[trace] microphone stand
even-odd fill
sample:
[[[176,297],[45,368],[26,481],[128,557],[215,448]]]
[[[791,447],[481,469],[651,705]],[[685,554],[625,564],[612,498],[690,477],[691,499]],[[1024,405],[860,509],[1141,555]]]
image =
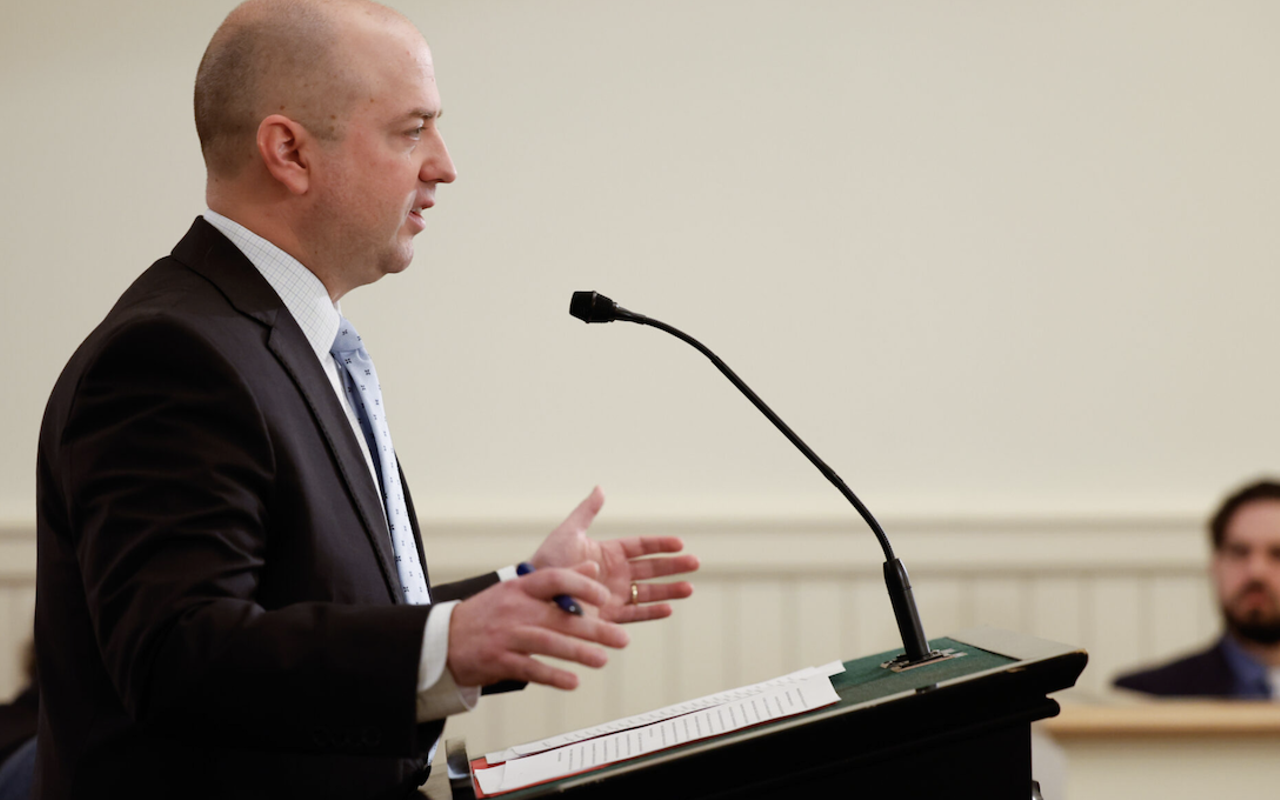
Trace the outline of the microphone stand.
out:
[[[569,313],[587,323],[625,321],[657,328],[691,345],[709,359],[827,479],[855,508],[879,541],[885,557],[883,573],[904,648],[904,654],[885,664],[886,668],[902,670],[949,657],[948,653],[930,649],[921,622],[906,568],[894,554],[886,534],[869,510],[836,473],[716,355],[696,339],[665,323],[624,309],[608,298],[595,292],[574,292]]]

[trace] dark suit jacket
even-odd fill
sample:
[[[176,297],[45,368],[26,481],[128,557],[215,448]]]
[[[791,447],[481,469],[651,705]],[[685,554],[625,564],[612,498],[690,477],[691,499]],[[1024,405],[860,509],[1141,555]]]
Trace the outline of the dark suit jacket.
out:
[[[140,276],[73,356],[53,390],[41,429],[38,465],[37,659],[42,690],[38,782],[44,797],[370,797],[412,788],[442,724],[415,724],[416,679],[424,626],[432,607],[404,605],[378,492],[342,407],[303,333],[273,290],[238,249],[201,218],[175,249]],[[498,580],[491,574],[465,583],[432,587],[435,601],[465,596]]]
[[[1118,687],[1161,696],[1193,696],[1226,697],[1235,695],[1235,677],[1223,652],[1221,640],[1209,649],[1152,669],[1126,674],[1116,679],[1114,683]]]

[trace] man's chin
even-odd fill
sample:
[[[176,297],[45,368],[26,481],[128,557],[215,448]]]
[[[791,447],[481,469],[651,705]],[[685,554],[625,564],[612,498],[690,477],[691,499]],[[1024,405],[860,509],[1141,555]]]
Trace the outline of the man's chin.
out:
[[[1243,640],[1264,645],[1274,645],[1280,642],[1280,619],[1251,616],[1240,618],[1234,615],[1229,615],[1227,621],[1228,628],[1234,635]]]
[[[381,262],[381,274],[397,274],[406,270],[411,263],[414,255],[414,250],[412,240],[399,243],[399,246]]]

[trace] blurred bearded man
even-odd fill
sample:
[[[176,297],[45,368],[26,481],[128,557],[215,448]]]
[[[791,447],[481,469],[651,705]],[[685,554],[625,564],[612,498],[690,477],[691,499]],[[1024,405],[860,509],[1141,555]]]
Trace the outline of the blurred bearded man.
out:
[[[1115,686],[1155,695],[1277,699],[1280,687],[1280,483],[1267,480],[1248,485],[1227,498],[1209,522],[1214,551],[1211,572],[1226,631],[1212,648],[1157,668],[1128,674],[1116,679]]]

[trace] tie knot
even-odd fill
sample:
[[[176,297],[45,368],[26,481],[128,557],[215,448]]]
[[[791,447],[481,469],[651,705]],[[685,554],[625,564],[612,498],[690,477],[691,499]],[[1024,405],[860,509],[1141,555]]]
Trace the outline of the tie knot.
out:
[[[356,330],[344,317],[340,317],[340,324],[330,352],[336,355],[360,351],[363,347],[361,338]]]

